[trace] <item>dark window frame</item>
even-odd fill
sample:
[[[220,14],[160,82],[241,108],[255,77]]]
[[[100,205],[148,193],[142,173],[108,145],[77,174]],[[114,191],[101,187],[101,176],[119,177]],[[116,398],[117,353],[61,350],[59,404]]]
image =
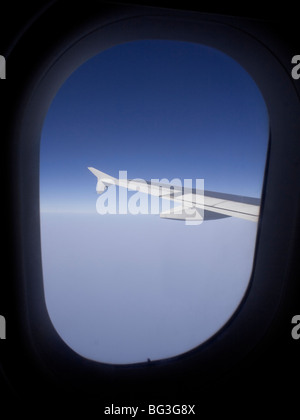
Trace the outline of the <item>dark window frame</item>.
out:
[[[72,11],[72,22],[67,24],[68,10],[64,10],[65,26],[61,25],[52,39],[48,36],[45,47],[38,57],[39,51],[29,51],[37,34],[45,35],[51,28],[51,21],[59,9],[59,4],[55,4],[47,11],[46,20],[42,18],[31,27],[12,53],[8,63],[8,80],[10,76],[10,66],[21,65],[27,47],[29,61],[23,75],[23,80],[16,83],[16,93],[12,96],[13,111],[10,116],[9,124],[10,158],[12,165],[10,173],[14,180],[14,191],[11,197],[12,208],[14,259],[16,265],[11,293],[12,306],[17,312],[14,320],[16,345],[26,349],[21,359],[27,361],[40,378],[52,377],[45,382],[52,381],[65,389],[73,389],[88,393],[98,392],[99,383],[110,396],[115,386],[121,389],[129,384],[138,392],[150,384],[160,390],[170,385],[174,376],[184,377],[187,371],[191,373],[191,383],[198,377],[201,383],[220,375],[232,367],[260,342],[273,321],[280,305],[290,257],[287,251],[292,247],[299,208],[298,202],[300,171],[296,164],[290,165],[299,154],[298,134],[299,130],[299,97],[276,41],[265,34],[259,22],[241,18],[164,9],[108,4],[104,3],[96,12],[81,16],[79,6]],[[262,92],[269,113],[270,131],[269,148],[251,284],[243,301],[228,323],[214,336],[196,349],[179,356],[163,361],[121,366],[107,365],[85,359],[73,352],[59,337],[53,327],[47,312],[43,292],[39,214],[39,143],[43,122],[50,104],[59,88],[74,69],[97,53],[116,44],[145,38],[177,40],[200,43],[219,49],[239,62],[250,74]],[[19,370],[15,368],[13,377],[19,381]]]

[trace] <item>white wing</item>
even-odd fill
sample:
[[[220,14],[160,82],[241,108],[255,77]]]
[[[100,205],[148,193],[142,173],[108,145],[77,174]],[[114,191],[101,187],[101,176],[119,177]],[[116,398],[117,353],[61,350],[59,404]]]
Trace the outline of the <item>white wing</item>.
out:
[[[138,191],[173,201],[180,204],[168,211],[160,213],[160,217],[179,220],[211,220],[226,217],[235,217],[256,222],[258,221],[260,206],[260,200],[256,198],[248,197],[208,191],[202,191],[184,188],[176,186],[139,180],[117,179],[94,168],[90,167],[88,168],[98,179],[96,191],[101,194],[105,189],[111,185],[117,185],[134,191]]]

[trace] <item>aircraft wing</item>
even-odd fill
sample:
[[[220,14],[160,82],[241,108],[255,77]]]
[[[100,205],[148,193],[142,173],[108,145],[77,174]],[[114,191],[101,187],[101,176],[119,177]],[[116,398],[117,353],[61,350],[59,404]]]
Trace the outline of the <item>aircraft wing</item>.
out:
[[[174,207],[168,211],[160,213],[160,217],[164,218],[189,221],[212,220],[227,217],[235,217],[256,222],[258,221],[260,206],[260,200],[256,198],[235,195],[202,190],[197,190],[169,184],[150,182],[143,180],[132,180],[115,178],[94,168],[90,167],[88,168],[98,179],[96,190],[100,194],[111,185],[117,185],[133,191],[137,191],[156,196],[175,202]]]

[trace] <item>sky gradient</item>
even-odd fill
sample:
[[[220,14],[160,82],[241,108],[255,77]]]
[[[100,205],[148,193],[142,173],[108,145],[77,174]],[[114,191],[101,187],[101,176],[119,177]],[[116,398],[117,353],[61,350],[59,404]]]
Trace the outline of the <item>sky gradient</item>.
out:
[[[187,226],[182,222],[161,219],[154,215],[100,215],[96,213],[96,179],[86,168],[91,166],[116,177],[121,170],[126,170],[129,178],[156,179],[203,178],[206,190],[257,197],[261,194],[269,131],[267,109],[258,88],[247,72],[235,61],[220,51],[198,44],[170,41],[137,41],[114,47],[89,60],[72,74],[59,91],[48,112],[43,129],[41,143],[40,192],[43,269],[46,303],[53,324],[64,341],[80,354],[91,359],[108,363],[131,363],[174,356],[197,346],[218,331],[235,311],[247,288],[251,272],[256,232],[256,223],[229,218],[206,222],[198,226]]]

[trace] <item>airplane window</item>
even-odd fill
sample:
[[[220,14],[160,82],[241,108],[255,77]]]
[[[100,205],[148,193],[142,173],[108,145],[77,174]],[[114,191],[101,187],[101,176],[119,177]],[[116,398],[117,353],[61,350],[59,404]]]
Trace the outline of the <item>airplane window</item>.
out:
[[[223,328],[239,306],[249,287],[255,248],[259,209],[269,136],[268,114],[262,95],[250,75],[233,59],[219,50],[200,44],[174,41],[144,40],[117,45],[88,60],[71,75],[59,90],[50,107],[42,131],[40,159],[40,210],[44,291],[48,313],[58,334],[74,351],[86,358],[105,363],[126,364],[165,359],[182,354],[202,344]],[[178,200],[170,200],[164,189],[172,179],[172,197]],[[148,185],[152,181],[160,193],[149,192]],[[184,213],[176,214],[177,203]],[[199,191],[200,203],[194,201]],[[133,178],[136,184],[128,185]],[[182,191],[186,181],[188,188]]]

